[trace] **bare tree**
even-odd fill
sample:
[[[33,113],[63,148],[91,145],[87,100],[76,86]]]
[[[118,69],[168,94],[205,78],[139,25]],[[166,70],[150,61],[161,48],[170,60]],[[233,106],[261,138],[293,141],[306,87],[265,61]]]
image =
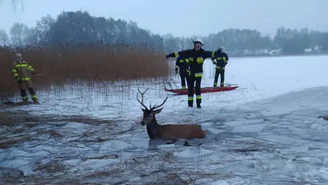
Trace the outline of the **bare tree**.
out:
[[[11,38],[12,43],[17,46],[24,46],[22,45],[27,44],[26,42],[29,35],[29,31],[30,31],[28,27],[24,24],[20,23],[14,23],[14,24],[10,30]]]
[[[4,29],[0,29],[0,45],[8,45],[10,42],[9,38],[5,30]]]
[[[12,6],[13,4],[14,11],[16,11],[17,5],[20,4],[21,4],[22,11],[23,9],[23,0],[11,0]],[[3,0],[0,0],[0,8],[2,6],[3,2]]]
[[[19,1],[21,2],[21,0],[13,0],[12,1],[13,6],[16,6]],[[2,5],[3,1],[1,0],[0,1],[0,5]]]

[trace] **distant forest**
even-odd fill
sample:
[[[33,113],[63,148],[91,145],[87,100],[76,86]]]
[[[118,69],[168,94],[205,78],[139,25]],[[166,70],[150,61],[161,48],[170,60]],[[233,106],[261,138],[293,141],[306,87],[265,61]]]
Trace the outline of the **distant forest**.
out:
[[[88,12],[77,11],[75,12],[63,12],[55,18],[48,15],[40,19],[35,27],[29,27],[21,23],[14,23],[8,34],[4,29],[0,29],[0,45],[14,47],[41,47],[44,45],[53,45],[88,44],[121,45],[129,47],[140,47],[151,48],[158,51],[167,53],[192,47],[192,38],[188,37],[176,37],[172,35],[163,35],[155,34],[148,30],[139,27],[136,22],[129,22],[125,20],[91,16]],[[242,29],[226,29],[204,37],[204,49],[215,50],[219,46],[223,46],[228,53],[233,56],[258,55],[268,55],[270,51],[277,51],[278,54],[289,55],[309,53],[328,53],[328,32],[313,31],[306,28],[298,30],[279,27],[273,39],[263,35],[258,30]]]

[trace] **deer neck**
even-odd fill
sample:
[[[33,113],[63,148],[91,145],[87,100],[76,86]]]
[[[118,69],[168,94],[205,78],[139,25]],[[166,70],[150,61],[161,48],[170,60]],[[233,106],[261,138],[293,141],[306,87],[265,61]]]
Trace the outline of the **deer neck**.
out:
[[[148,124],[147,125],[147,132],[150,138],[152,139],[156,139],[158,134],[158,130],[160,126],[157,122],[156,118],[154,118],[153,122],[152,122]]]

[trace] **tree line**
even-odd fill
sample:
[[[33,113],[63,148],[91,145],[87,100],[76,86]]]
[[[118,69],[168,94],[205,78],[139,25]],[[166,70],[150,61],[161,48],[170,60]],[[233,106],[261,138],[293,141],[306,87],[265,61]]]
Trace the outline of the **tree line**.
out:
[[[150,48],[162,52],[171,52],[192,47],[192,37],[176,37],[172,35],[160,35],[139,27],[136,22],[109,18],[91,16],[87,11],[77,11],[75,12],[63,12],[55,18],[48,15],[41,18],[34,27],[29,27],[21,23],[14,23],[9,33],[5,33],[4,29],[0,29],[0,44],[13,47],[32,47],[57,44],[66,45],[76,44],[119,45],[129,47],[141,47]],[[203,38],[205,44],[204,49],[215,50],[219,46],[223,46],[230,55],[240,56],[247,55],[257,55],[264,54],[264,51],[280,49],[283,54],[303,54],[305,49],[310,48],[323,52],[328,52],[328,32],[313,31],[305,28],[299,30],[280,27],[273,38],[264,35],[260,32],[256,30],[246,29],[226,29],[216,33],[212,33]]]

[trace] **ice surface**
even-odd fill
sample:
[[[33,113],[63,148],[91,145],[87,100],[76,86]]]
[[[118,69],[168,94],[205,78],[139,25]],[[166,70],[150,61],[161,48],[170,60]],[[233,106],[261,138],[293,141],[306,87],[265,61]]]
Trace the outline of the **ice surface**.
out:
[[[232,131],[233,132],[243,132],[241,133],[246,132],[260,132],[268,125],[264,124],[249,124],[251,125],[246,125],[234,127]]]
[[[111,165],[113,165],[119,162],[121,160],[115,159],[92,159],[88,160],[79,164],[79,168],[81,168],[81,170],[94,170],[99,169],[110,166]]]
[[[180,152],[177,152],[173,153],[174,156],[181,159],[181,158],[186,159],[191,159],[196,158],[200,155],[204,156],[205,157],[214,153],[213,152],[212,150],[208,150],[200,148],[201,149],[193,148],[195,149],[189,148],[186,149]]]
[[[236,91],[203,94],[203,109],[187,109],[187,96],[176,96],[164,91],[162,83],[157,84],[147,83],[136,85],[112,87],[112,92],[104,92],[100,89],[77,89],[64,92],[58,97],[58,93],[47,92],[38,92],[42,104],[5,108],[1,110],[26,111],[37,116],[82,116],[98,119],[110,120],[110,122],[96,124],[81,120],[66,121],[42,120],[33,127],[25,127],[17,124],[17,128],[25,129],[22,134],[8,134],[5,129],[1,130],[2,142],[16,140],[10,147],[0,149],[0,168],[14,168],[23,171],[23,176],[16,179],[29,182],[24,176],[32,175],[38,180],[56,176],[52,181],[64,184],[70,184],[72,179],[85,183],[150,184],[157,182],[163,184],[253,184],[324,184],[328,182],[328,122],[317,116],[328,115],[328,73],[326,73],[328,56],[313,56],[309,57],[238,58],[232,58],[227,67],[226,82],[240,85]],[[180,140],[173,144],[149,140],[145,126],[139,124],[142,117],[141,107],[135,99],[138,87],[142,89],[149,88],[145,96],[146,105],[161,103],[165,97],[169,96],[162,112],[156,116],[159,124],[200,124],[208,133],[206,139]],[[206,61],[202,86],[212,86],[214,74],[213,65]],[[179,87],[178,77],[173,76],[169,81]]]
[[[100,153],[106,153],[110,152],[123,150],[128,148],[131,146],[127,143],[119,140],[112,140],[110,141],[104,142],[100,148]]]

